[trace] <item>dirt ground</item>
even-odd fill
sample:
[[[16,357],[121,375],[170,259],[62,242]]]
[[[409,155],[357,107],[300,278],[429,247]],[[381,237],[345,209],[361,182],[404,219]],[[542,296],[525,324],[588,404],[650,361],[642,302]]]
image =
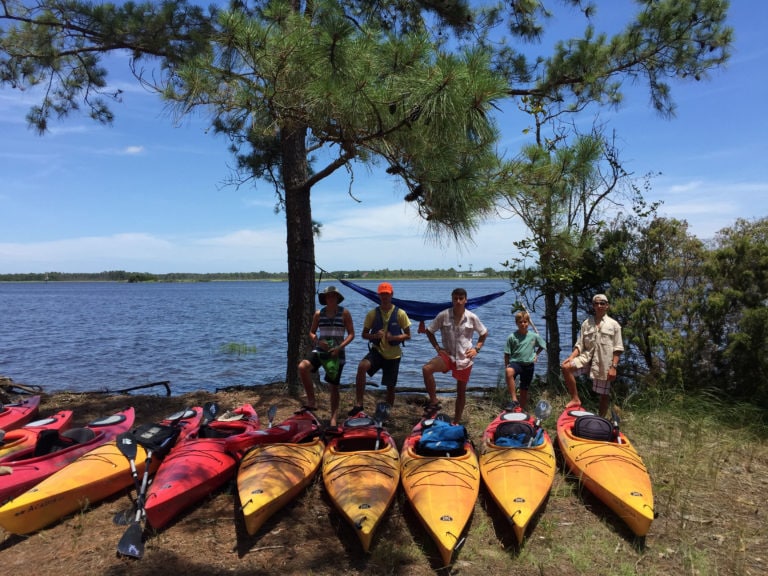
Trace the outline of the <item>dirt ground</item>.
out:
[[[768,565],[762,505],[768,477],[764,446],[760,456],[752,458],[749,482],[743,476],[721,479],[717,494],[739,491],[745,507],[738,517],[742,540],[717,517],[698,517],[680,503],[687,498],[717,498],[714,488],[710,494],[682,494],[659,506],[660,513],[645,544],[641,547],[601,503],[580,492],[577,485],[563,473],[557,476],[549,500],[522,549],[516,546],[511,529],[482,489],[465,542],[452,567],[442,570],[437,551],[405,502],[401,491],[378,531],[370,554],[364,554],[352,529],[344,523],[327,498],[318,477],[303,495],[273,516],[255,537],[248,536],[240,519],[231,483],[160,532],[145,531],[145,553],[141,561],[117,556],[116,546],[126,527],[113,524],[113,515],[131,505],[127,493],[94,505],[31,536],[14,536],[0,530],[0,564],[4,574],[47,575],[54,573],[115,576],[182,574],[193,576],[295,574],[337,575],[392,574],[407,576],[440,573],[463,574],[505,574],[528,573],[568,575],[583,574],[763,574]],[[132,404],[137,411],[137,422],[157,421],[180,409],[214,400],[224,409],[250,402],[266,422],[267,407],[277,405],[277,423],[300,406],[300,400],[288,397],[284,385],[277,384],[216,392],[199,392],[182,396],[71,394],[44,395],[41,415],[67,408],[75,410],[76,426]],[[388,427],[400,444],[422,413],[423,395],[398,396]],[[485,399],[471,399],[465,412],[472,437],[478,442],[483,430],[472,422],[489,422],[497,409]],[[653,481],[661,499],[681,474],[679,470],[664,471],[658,463],[659,477]],[[327,418],[328,396],[323,390],[318,396],[319,418]],[[351,392],[342,393],[342,410],[351,406]],[[371,409],[381,397],[369,393],[365,401]],[[446,397],[443,409],[452,414],[452,401]],[[687,528],[681,529],[681,518],[688,512]]]

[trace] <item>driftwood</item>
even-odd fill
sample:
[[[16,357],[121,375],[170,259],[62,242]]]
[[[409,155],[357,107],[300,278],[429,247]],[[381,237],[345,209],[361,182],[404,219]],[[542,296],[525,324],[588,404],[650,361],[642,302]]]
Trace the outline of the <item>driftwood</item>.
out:
[[[0,401],[5,403],[10,402],[10,395],[27,394],[25,395],[39,394],[43,392],[43,387],[36,385],[27,385],[14,382],[10,377],[0,376]],[[127,394],[133,391],[162,386],[165,390],[166,396],[171,396],[170,382],[168,380],[148,383],[120,389],[103,389],[91,391],[80,391],[76,392],[64,391],[73,394]]]
[[[24,394],[28,395],[39,394],[42,392],[42,387],[34,385],[27,385],[14,382],[10,377],[0,375],[0,402],[7,403],[11,402],[11,395],[17,395]]]

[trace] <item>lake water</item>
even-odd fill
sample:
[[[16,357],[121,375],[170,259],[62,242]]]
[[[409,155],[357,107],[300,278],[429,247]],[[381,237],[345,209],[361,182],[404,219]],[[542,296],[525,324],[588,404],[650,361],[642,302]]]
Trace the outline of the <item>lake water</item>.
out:
[[[255,385],[285,380],[287,341],[287,282],[211,282],[205,283],[0,283],[0,373],[19,383],[42,386],[46,392],[112,390],[169,380],[173,394],[238,385]],[[474,366],[470,386],[496,386],[502,365],[505,339],[515,327],[511,309],[516,297],[509,292],[475,311],[489,330],[489,337]],[[503,280],[465,280],[395,281],[395,296],[411,300],[449,303],[452,288],[464,285],[470,298],[509,289]],[[321,288],[334,283],[342,292],[355,324],[356,338],[347,348],[347,362],[341,384],[353,383],[357,364],[367,351],[366,342],[359,336],[365,313],[376,304],[336,282],[323,282]],[[399,380],[399,387],[422,387],[421,365],[435,354],[425,335],[417,333],[418,323],[414,321],[411,341],[405,345]],[[231,344],[255,347],[256,353],[236,354],[227,347]],[[453,380],[447,375],[438,378],[438,387],[453,387]],[[546,353],[542,353],[536,373],[545,374]],[[533,313],[533,324],[544,334],[544,321]],[[378,282],[355,282],[374,291]],[[147,393],[165,393],[160,388]],[[379,382],[380,373],[370,380]]]

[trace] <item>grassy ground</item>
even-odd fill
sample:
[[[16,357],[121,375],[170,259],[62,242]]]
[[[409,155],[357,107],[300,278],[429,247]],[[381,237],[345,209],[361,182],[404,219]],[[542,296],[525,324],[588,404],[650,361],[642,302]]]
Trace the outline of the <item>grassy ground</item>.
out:
[[[0,533],[0,559],[4,573],[49,574],[55,572],[108,576],[157,574],[220,575],[312,574],[331,575],[515,574],[564,575],[756,575],[768,573],[768,524],[763,504],[768,487],[768,449],[763,431],[752,426],[742,410],[720,408],[717,403],[677,398],[656,409],[623,410],[622,429],[634,441],[652,475],[657,516],[645,541],[639,543],[614,515],[561,470],[545,506],[521,549],[516,546],[511,529],[482,488],[464,545],[450,568],[441,568],[437,552],[400,493],[377,535],[370,555],[364,555],[354,534],[331,508],[319,478],[298,499],[275,515],[254,538],[246,536],[241,526],[230,485],[162,531],[148,532],[144,558],[139,561],[116,557],[116,545],[125,528],[112,524],[112,516],[129,503],[126,494],[88,507],[80,513],[27,538]],[[155,421],[185,406],[216,399],[225,409],[249,401],[264,415],[271,404],[278,405],[278,420],[287,417],[301,402],[287,397],[285,387],[273,385],[218,393],[201,392],[180,397],[120,396],[59,394],[43,398],[42,414],[72,407],[79,424],[130,404],[136,407],[139,421]],[[400,444],[422,412],[422,395],[398,396],[389,427]],[[465,423],[476,443],[500,405],[500,398],[472,396],[465,411]],[[551,434],[566,398],[552,397],[553,415],[545,424]],[[320,418],[327,417],[328,397],[323,391],[318,397]],[[370,409],[383,397],[369,393],[365,403]],[[342,395],[343,406],[352,405],[352,394],[346,391]],[[444,410],[452,414],[452,400],[443,397]]]

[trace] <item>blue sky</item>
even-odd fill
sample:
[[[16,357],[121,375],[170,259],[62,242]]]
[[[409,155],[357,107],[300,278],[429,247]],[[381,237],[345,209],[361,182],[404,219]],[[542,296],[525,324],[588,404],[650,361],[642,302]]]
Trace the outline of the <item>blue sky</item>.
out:
[[[0,88],[0,273],[45,272],[95,272],[113,270],[155,272],[287,271],[284,216],[273,212],[275,196],[267,184],[227,186],[232,163],[225,140],[206,133],[206,118],[194,118],[175,123],[158,98],[127,80],[114,76],[114,86],[124,89],[123,103],[114,105],[116,119],[112,127],[103,127],[80,115],[52,124],[51,132],[42,137],[26,127],[25,116],[36,95]],[[659,214],[688,221],[692,233],[705,240],[738,219],[768,216],[768,125],[764,113],[768,95],[768,48],[762,33],[768,22],[768,1],[739,0],[732,3],[730,21],[737,35],[729,67],[714,73],[709,81],[672,84],[678,116],[668,121],[652,112],[645,88],[630,89],[619,112],[603,112],[600,118],[616,129],[625,167],[636,174],[659,172],[645,198],[664,201]],[[425,239],[425,228],[402,200],[403,188],[387,175],[357,167],[350,198],[348,174],[343,170],[313,189],[313,217],[323,223],[323,234],[316,244],[316,262],[326,270],[382,268],[496,268],[511,255],[513,240],[524,237],[523,226],[510,218],[485,221],[468,245],[437,245]],[[522,133],[527,119],[518,113],[498,117],[504,135],[500,147],[512,154],[526,141]]]

